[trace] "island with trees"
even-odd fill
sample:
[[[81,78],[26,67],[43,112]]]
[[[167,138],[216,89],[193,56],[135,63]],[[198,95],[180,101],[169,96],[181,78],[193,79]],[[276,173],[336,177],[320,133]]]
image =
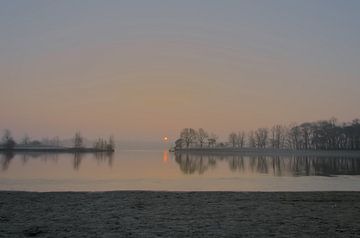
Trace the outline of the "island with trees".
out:
[[[327,120],[322,120],[314,122],[306,122],[298,124],[282,125],[275,125],[270,128],[259,128],[255,130],[234,132],[230,132],[226,141],[219,141],[217,135],[207,132],[201,128],[197,130],[192,128],[185,128],[180,132],[180,136],[175,142],[174,146],[170,151],[215,152],[238,152],[249,153],[254,152],[259,153],[259,152],[293,153],[326,152],[331,153],[335,152],[348,153],[359,153],[360,149],[360,120],[356,119],[350,122],[344,123],[339,122],[334,118]]]
[[[103,138],[99,138],[94,142],[92,146],[85,146],[85,139],[80,132],[76,132],[73,138],[67,143],[61,141],[59,137],[55,137],[51,139],[45,138],[41,140],[35,140],[31,139],[27,134],[18,142],[14,139],[10,130],[6,129],[3,134],[0,143],[0,152],[40,152],[73,153],[85,153],[108,152],[115,152],[115,142],[113,137],[111,136],[107,140]]]

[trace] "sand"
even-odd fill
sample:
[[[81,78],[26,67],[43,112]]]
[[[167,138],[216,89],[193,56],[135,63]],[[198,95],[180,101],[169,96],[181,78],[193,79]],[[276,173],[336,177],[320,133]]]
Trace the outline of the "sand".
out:
[[[53,193],[13,192],[0,192],[0,237],[150,237],[360,237],[360,192],[334,192],[270,193],[214,192],[137,192],[121,191],[117,192],[88,193],[82,192],[71,193],[69,192]]]

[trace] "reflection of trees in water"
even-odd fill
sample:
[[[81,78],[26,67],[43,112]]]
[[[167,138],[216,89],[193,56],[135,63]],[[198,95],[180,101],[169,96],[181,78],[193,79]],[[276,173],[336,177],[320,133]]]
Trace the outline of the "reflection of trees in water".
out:
[[[98,152],[93,154],[95,159],[96,160],[98,165],[103,164],[101,163],[107,162],[110,167],[112,167],[113,163],[113,157],[114,153],[112,152]],[[74,156],[73,164],[73,168],[76,170],[78,170],[80,169],[80,165],[84,155],[83,153],[75,153]]]
[[[257,173],[263,173],[267,174],[273,172],[273,175],[277,176],[281,176],[283,171],[284,165],[283,161],[279,156],[269,157],[262,155],[260,156],[251,156],[246,158],[247,161],[248,159],[249,165],[249,171]]]
[[[114,166],[113,165],[113,159],[114,159],[113,157],[114,153],[112,152],[96,152],[98,153],[94,153],[94,157],[97,162],[98,166],[99,165],[102,163],[107,162],[110,167]]]
[[[303,157],[293,157],[289,159],[289,167],[291,171],[294,176],[302,176],[300,175],[310,176],[312,173],[312,159],[309,158],[305,156]]]
[[[74,153],[73,164],[74,171],[75,170],[79,170],[81,162],[83,155],[82,153]]]
[[[282,176],[283,174],[283,170],[285,170],[285,164],[283,159],[282,159],[278,156],[274,156],[272,157],[271,158],[271,165],[273,172],[274,176]]]
[[[258,172],[263,173],[268,173],[268,164],[265,156],[259,156],[257,160],[258,160],[257,167],[258,168],[256,168]]]
[[[48,161],[57,162],[59,158],[59,154],[57,153],[46,153],[33,152],[29,153],[18,153],[20,154],[16,158],[21,160],[23,164],[24,165],[25,165],[32,159],[40,159],[43,163],[47,163]],[[94,157],[98,163],[99,164],[106,162],[107,162],[110,167],[112,167],[113,163],[113,153],[109,152],[102,152],[100,153],[96,153],[95,152]],[[12,152],[8,152],[4,153],[0,153],[0,160],[1,170],[6,171],[9,167],[11,161],[15,156],[16,155]],[[74,153],[73,156],[73,167],[75,170],[79,170],[84,154],[82,153]]]
[[[244,157],[242,156],[232,156],[229,160],[229,164],[230,170],[235,171],[239,170],[240,171],[244,171],[245,169]]]
[[[271,156],[271,157],[260,155],[262,156],[252,156],[248,157],[249,163],[250,168],[251,172],[262,173],[268,174],[272,172],[274,176],[280,176],[284,175],[284,169],[286,172],[285,162],[287,158],[282,158],[278,156]]]
[[[2,153],[0,159],[1,157],[1,166],[3,171],[6,171],[8,168],[12,159],[14,158],[14,153],[10,152],[12,151],[7,151],[9,152]]]
[[[27,162],[28,162],[29,158],[26,154],[22,154],[24,155],[21,155],[21,159],[24,166]]]
[[[46,153],[42,155],[41,156],[41,160],[46,163],[47,162],[49,161],[56,162],[58,161],[58,154],[56,153]]]
[[[110,167],[112,167],[113,163],[113,152],[97,152],[93,154],[95,159],[96,160],[98,165],[103,164],[101,163],[107,162]],[[81,162],[83,158],[84,154],[82,153],[75,153],[74,155],[74,159],[73,166],[75,170],[79,170]]]
[[[58,154],[54,153],[44,153],[35,152],[31,153],[21,153],[20,156],[21,159],[24,165],[25,164],[30,160],[33,159],[37,159],[37,158],[41,159],[41,161],[45,162],[45,163],[49,161],[56,162],[58,161]]]
[[[295,176],[317,176],[340,175],[360,175],[360,162],[359,158],[341,157],[327,157],[305,156],[295,156],[289,157],[269,156],[267,157],[263,156],[253,156],[249,158],[250,162],[249,162],[251,170],[260,173],[269,173],[272,171],[274,176],[282,176],[288,174]],[[271,170],[268,168],[272,168]]]
[[[211,156],[204,156],[200,154],[196,155],[185,153],[175,153],[175,160],[180,166],[181,171],[185,174],[192,174],[196,172],[200,174],[204,173],[204,172],[210,168],[214,168],[216,165],[216,159]]]
[[[291,158],[290,168],[294,175],[302,176],[305,175],[320,175],[324,176],[337,175],[360,175],[360,158],[356,158],[338,157],[334,158],[318,157],[308,158],[310,157],[298,157],[296,158]]]
[[[244,173],[248,172],[257,173],[262,173],[267,174],[271,173],[275,176],[282,176],[286,175],[299,176],[318,176],[341,175],[360,175],[360,158],[346,157],[329,157],[307,156],[294,156],[290,157],[270,156],[253,156],[231,155],[208,155],[193,153],[175,153],[175,160],[179,165],[181,171],[185,174],[193,174],[195,173],[202,174],[210,168],[215,168],[218,162],[223,161],[228,163],[230,170],[234,172],[238,171]]]

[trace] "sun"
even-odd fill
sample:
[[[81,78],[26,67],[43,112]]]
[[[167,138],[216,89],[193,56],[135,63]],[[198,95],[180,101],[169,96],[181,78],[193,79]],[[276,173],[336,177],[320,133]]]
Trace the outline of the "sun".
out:
[[[167,142],[169,139],[166,135],[164,138],[163,136],[163,141]]]

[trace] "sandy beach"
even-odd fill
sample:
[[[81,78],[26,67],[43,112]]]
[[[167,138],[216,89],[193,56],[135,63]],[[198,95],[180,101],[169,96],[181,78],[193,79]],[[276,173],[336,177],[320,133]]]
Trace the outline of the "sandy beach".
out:
[[[360,233],[360,192],[300,192],[273,193],[211,192],[141,192],[124,191],[116,192],[71,192],[51,193],[19,192],[5,192],[0,192],[0,237],[7,237],[358,237]]]

